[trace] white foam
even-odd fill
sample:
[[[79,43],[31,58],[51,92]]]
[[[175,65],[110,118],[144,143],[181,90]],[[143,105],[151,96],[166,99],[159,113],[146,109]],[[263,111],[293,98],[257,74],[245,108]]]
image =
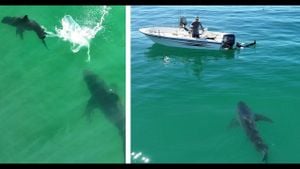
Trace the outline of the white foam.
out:
[[[89,62],[91,57],[90,56],[90,45],[91,41],[96,35],[99,31],[103,29],[103,25],[102,25],[105,19],[105,17],[108,13],[110,9],[109,7],[105,6],[99,11],[101,16],[99,21],[93,21],[97,23],[96,24],[95,26],[91,26],[91,24],[87,25],[81,25],[77,22],[75,21],[71,15],[65,15],[61,20],[61,26],[60,28],[56,27],[55,28],[56,33],[48,32],[48,37],[57,37],[61,39],[70,43],[71,43],[71,50],[74,54],[78,52],[84,47],[88,48],[87,49],[87,54],[88,56],[87,61]],[[86,18],[88,23],[93,22],[87,19],[89,19],[90,18]]]
[[[168,56],[164,56],[163,61],[164,59],[164,64],[166,64],[170,63],[170,58]]]

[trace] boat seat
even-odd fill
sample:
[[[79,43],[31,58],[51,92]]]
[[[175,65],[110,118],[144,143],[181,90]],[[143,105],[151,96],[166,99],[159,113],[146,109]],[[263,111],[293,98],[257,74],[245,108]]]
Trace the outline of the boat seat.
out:
[[[204,32],[204,34],[202,34],[202,37],[208,39],[212,39],[213,40],[218,36],[216,34]]]

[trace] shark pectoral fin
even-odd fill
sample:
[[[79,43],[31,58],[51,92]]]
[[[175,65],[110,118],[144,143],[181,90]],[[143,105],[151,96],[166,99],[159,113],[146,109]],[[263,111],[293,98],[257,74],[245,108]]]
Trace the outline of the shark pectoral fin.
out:
[[[274,121],[269,118],[263,115],[259,114],[255,114],[255,121],[266,121],[272,123],[274,123],[272,122]]]
[[[16,31],[16,35],[19,35],[22,40],[23,38],[23,34],[24,30],[21,28],[17,28]]]
[[[91,121],[91,116],[90,118],[92,111],[96,108],[95,99],[92,97],[91,97],[88,102],[85,110],[84,114],[87,115],[89,121]]]
[[[232,128],[240,126],[240,125],[237,119],[234,118],[234,120],[233,118],[228,126],[228,128]]]
[[[47,49],[49,49],[44,39],[42,39],[42,42]]]
[[[116,94],[115,93],[111,93],[110,95],[111,101],[116,102],[119,100],[119,96]]]

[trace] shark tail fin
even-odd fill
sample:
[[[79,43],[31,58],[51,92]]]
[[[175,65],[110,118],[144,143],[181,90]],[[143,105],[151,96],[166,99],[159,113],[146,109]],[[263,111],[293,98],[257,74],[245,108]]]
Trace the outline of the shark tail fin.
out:
[[[267,163],[268,161],[268,153],[264,151],[263,154],[262,162],[263,162]]]
[[[255,121],[264,121],[268,122],[273,123],[273,120],[263,115],[259,114],[255,114]]]

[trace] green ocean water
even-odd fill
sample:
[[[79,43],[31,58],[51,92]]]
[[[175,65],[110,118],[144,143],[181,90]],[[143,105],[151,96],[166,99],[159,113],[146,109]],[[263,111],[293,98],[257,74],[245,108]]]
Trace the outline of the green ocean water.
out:
[[[241,127],[229,129],[227,127],[236,114],[237,104],[240,100],[245,102],[253,112],[262,114],[272,119],[275,123],[257,122],[257,128],[263,140],[269,146],[269,163],[300,163],[299,133],[300,127],[299,103],[300,85],[300,54],[299,50],[300,42],[299,34],[300,24],[300,6],[173,6],[169,7],[153,6],[135,6],[131,8],[132,66],[132,97],[131,128],[132,142],[131,149],[135,154],[140,152],[140,156],[131,160],[138,163],[143,162],[142,157],[146,157],[153,163],[261,163],[262,157],[248,138]],[[186,16],[190,24],[199,15],[203,26],[212,31],[221,31],[235,33],[237,42],[250,42],[257,39],[257,47],[243,49],[232,52],[221,52],[215,51],[182,49],[162,46],[154,43],[144,35],[138,31],[140,28],[154,26],[178,26],[179,16]],[[167,57],[169,58],[168,62],[163,61]]]
[[[125,155],[123,151],[124,139],[119,134],[118,130],[104,115],[98,108],[94,110],[91,123],[83,114],[88,101],[91,95],[83,79],[83,70],[88,69],[97,75],[119,95],[125,108],[125,6],[112,6],[102,23],[103,27],[90,42],[90,49],[91,61],[86,63],[87,49],[83,47],[78,53],[73,53],[69,42],[57,37],[47,37],[45,40],[49,49],[44,46],[33,31],[25,31],[23,41],[18,37],[14,27],[1,23],[0,30],[0,51],[1,55],[0,64],[1,71],[0,76],[0,163],[124,163]],[[70,15],[79,25],[95,25],[101,17],[101,6],[0,6],[0,18],[7,16],[23,16],[27,14],[29,18],[35,20],[49,31],[55,32],[55,27],[62,27],[60,20],[66,15]]]

